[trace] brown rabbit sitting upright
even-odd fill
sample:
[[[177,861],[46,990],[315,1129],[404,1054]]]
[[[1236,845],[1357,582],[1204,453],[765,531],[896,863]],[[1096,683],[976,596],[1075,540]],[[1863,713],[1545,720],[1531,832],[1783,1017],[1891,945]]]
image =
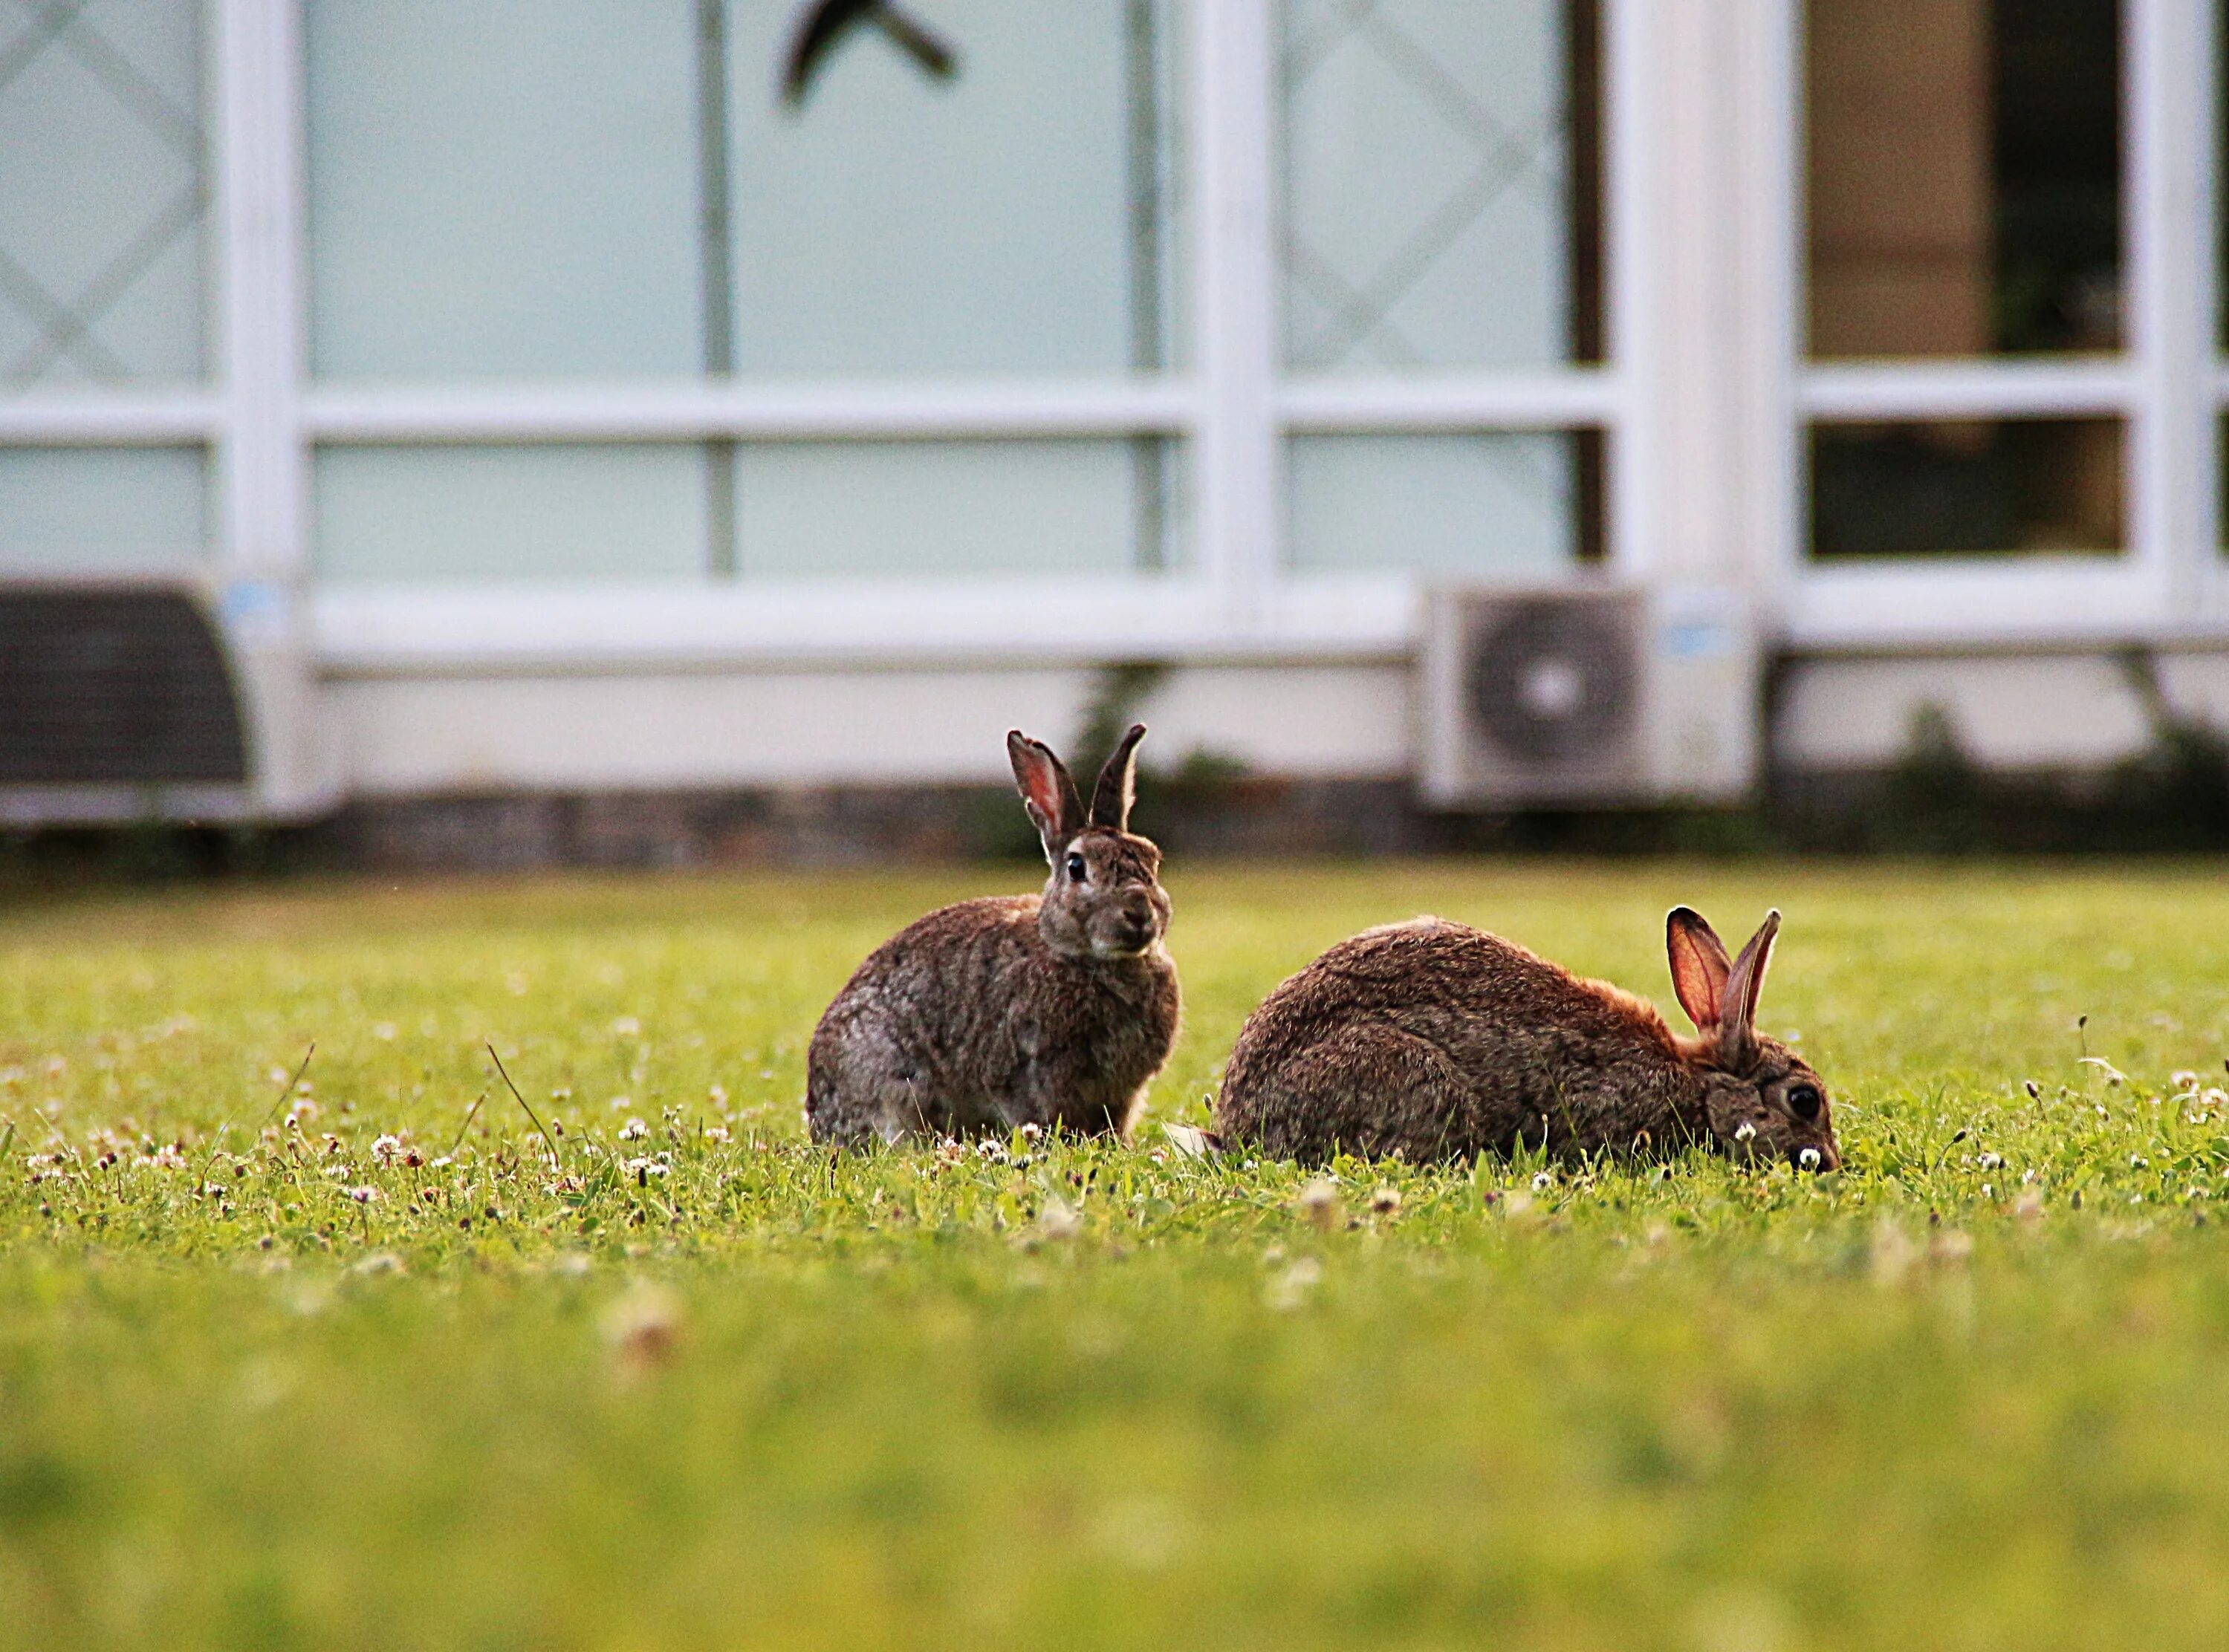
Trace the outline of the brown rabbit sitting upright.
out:
[[[1699,914],[1679,906],[1667,918],[1667,944],[1675,991],[1699,1035],[1676,1036],[1654,1006],[1605,983],[1579,978],[1507,940],[1432,918],[1369,931],[1333,947],[1276,989],[1247,1021],[1229,1061],[1215,1116],[1223,1140],[1314,1162],[1346,1152],[1429,1161],[1545,1147],[1560,1153],[1668,1151],[1706,1141],[1737,1156],[1783,1156],[1808,1169],[1834,1169],[1840,1162],[1824,1085],[1789,1048],[1754,1031],[1757,1000],[1781,915],[1775,910],[1735,961]]]
[[[948,906],[916,921],[869,956],[822,1016],[808,1051],[807,1120],[813,1139],[857,1144],[909,1137],[1003,1133],[1026,1124],[1126,1136],[1147,1084],[1166,1059],[1177,1033],[1180,1008],[1177,973],[1162,944],[1172,908],[1158,880],[1159,848],[1126,829],[1134,797],[1135,749],[1146,729],[1133,726],[1099,776],[1088,818],[1066,769],[1047,746],[1014,730],[1006,741],[1018,788],[1052,869],[1042,895],[986,898]]]

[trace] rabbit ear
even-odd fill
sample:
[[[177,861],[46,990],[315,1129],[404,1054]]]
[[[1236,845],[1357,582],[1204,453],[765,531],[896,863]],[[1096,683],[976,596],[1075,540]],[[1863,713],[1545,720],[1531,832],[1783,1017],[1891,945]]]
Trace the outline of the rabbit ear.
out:
[[[1091,824],[1126,832],[1135,791],[1135,749],[1147,729],[1142,723],[1133,725],[1106,763],[1096,782],[1090,810]]]
[[[1030,816],[1039,832],[1049,861],[1060,847],[1083,828],[1083,815],[1076,791],[1064,765],[1049,747],[1014,729],[1007,736],[1009,755],[1019,791]]]
[[[1779,910],[1774,908],[1734,961],[1725,983],[1718,1021],[1721,1053],[1745,1053],[1754,1042],[1754,1021],[1761,988],[1781,919]]]
[[[1719,1025],[1723,1000],[1731,967],[1725,949],[1708,923],[1697,912],[1685,906],[1673,908],[1667,919],[1667,952],[1675,993],[1683,1008],[1700,1033]]]

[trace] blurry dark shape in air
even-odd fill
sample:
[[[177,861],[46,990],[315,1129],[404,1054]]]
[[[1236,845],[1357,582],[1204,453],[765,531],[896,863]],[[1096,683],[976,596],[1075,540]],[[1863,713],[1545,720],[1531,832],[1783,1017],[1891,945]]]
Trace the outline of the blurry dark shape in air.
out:
[[[814,77],[839,43],[860,24],[872,24],[914,60],[924,73],[940,80],[950,80],[957,74],[958,54],[944,40],[890,0],[817,0],[807,10],[793,35],[783,80],[783,99],[793,109],[802,106]]]

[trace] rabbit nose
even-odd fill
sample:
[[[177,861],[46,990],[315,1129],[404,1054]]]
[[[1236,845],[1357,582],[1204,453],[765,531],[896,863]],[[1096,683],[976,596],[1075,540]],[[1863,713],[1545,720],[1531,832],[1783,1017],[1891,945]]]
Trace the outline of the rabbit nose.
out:
[[[1134,928],[1143,931],[1150,928],[1153,922],[1153,912],[1150,901],[1141,892],[1128,896],[1123,904],[1122,914],[1126,921]]]

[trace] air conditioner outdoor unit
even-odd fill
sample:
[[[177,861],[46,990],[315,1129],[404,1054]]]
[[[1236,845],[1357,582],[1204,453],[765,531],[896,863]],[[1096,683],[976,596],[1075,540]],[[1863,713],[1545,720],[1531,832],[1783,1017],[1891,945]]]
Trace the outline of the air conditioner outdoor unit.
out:
[[[226,585],[138,579],[0,580],[0,825],[99,824],[151,821],[226,823],[273,822],[306,817],[330,805],[333,793],[317,737],[314,676],[293,595],[285,585],[246,579]]]
[[[1746,605],[1736,593],[1682,587],[1524,590],[1457,588],[1431,593],[1420,663],[1423,714],[1421,788],[1427,800],[1442,807],[1607,806],[1671,801],[1731,801],[1748,792],[1756,775],[1759,735],[1757,640]]]

